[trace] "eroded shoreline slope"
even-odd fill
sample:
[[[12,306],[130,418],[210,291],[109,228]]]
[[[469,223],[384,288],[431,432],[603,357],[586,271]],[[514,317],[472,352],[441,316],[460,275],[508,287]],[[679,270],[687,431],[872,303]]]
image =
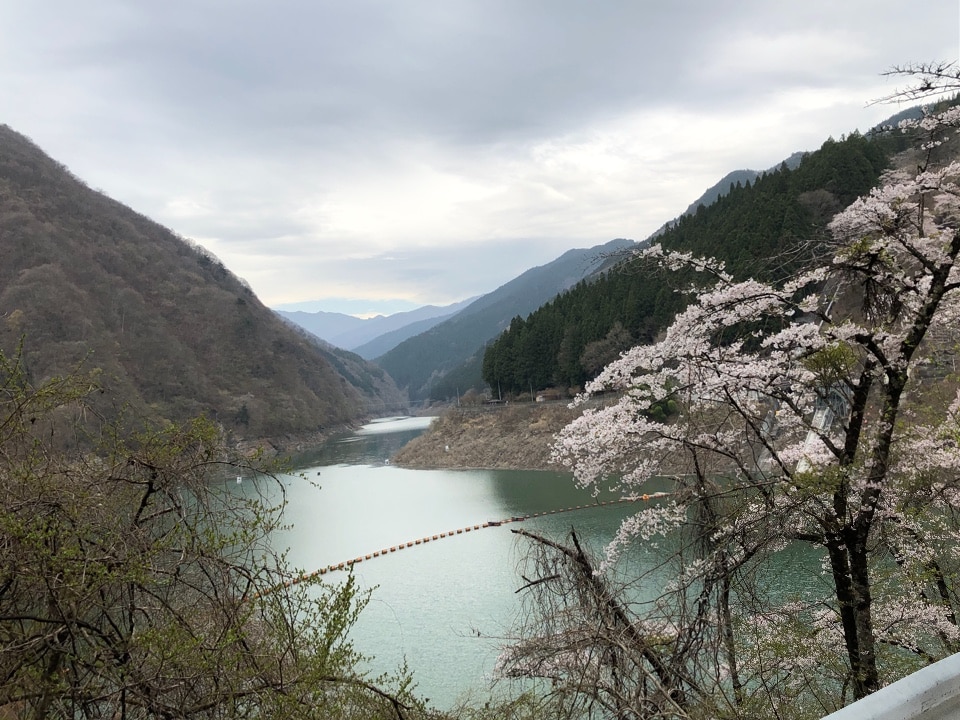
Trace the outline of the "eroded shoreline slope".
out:
[[[488,406],[450,409],[439,417],[427,432],[408,443],[391,459],[396,466],[420,469],[487,469],[558,470],[563,469],[550,462],[551,447],[556,433],[581,413],[579,409],[573,410],[561,403],[547,405],[517,404],[493,408]]]

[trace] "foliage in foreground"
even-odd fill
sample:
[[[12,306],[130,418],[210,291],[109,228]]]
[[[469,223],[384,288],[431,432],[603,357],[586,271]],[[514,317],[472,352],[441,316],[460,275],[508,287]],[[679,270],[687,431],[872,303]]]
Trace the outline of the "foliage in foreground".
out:
[[[96,385],[78,373],[31,386],[17,357],[0,356],[0,718],[409,718],[423,716],[407,677],[369,679],[359,668],[361,658],[346,637],[365,601],[351,579],[338,586],[309,582],[284,586],[293,575],[267,538],[280,519],[280,508],[266,506],[259,497],[245,499],[226,482],[239,474],[273,482],[246,462],[228,460],[215,425],[201,420],[121,439],[105,427],[94,438],[84,431],[95,425],[83,401]],[[61,455],[63,434],[81,433],[93,452]]]
[[[929,163],[960,123],[960,112],[952,110],[912,124],[928,136],[917,175],[889,174],[882,187],[857,201],[831,222],[832,241],[826,264],[779,284],[734,280],[719,263],[653,248],[647,258],[700,276],[693,303],[678,316],[659,342],[627,351],[588,385],[586,394],[619,391],[619,403],[586,411],[559,435],[555,457],[572,469],[580,486],[616,486],[628,498],[667,489],[646,509],[625,521],[599,570],[608,568],[635,543],[661,542],[664,565],[650,583],[672,578],[644,603],[611,593],[573,545],[536,540],[549,553],[532,571],[528,590],[537,594],[536,624],[501,658],[504,675],[547,679],[548,691],[587,717],[815,718],[873,692],[888,682],[960,649],[960,398],[937,396],[960,315],[960,163]],[[789,593],[778,587],[775,576],[788,555],[806,557]],[[649,411],[670,399],[679,414],[666,419]]]

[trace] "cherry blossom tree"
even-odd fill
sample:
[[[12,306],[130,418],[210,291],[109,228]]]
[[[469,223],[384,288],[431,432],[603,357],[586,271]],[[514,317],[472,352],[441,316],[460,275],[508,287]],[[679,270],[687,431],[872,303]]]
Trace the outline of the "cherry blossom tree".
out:
[[[955,61],[936,61],[932,62],[910,63],[893,67],[884,75],[907,79],[907,84],[889,95],[878,100],[878,102],[911,101],[942,96],[960,90],[960,65]]]
[[[833,219],[819,266],[779,286],[732,278],[719,263],[653,248],[646,252],[668,268],[693,268],[702,282],[690,289],[692,301],[655,344],[631,348],[590,383],[576,403],[590,407],[559,434],[554,454],[584,488],[613,487],[632,499],[663,492],[622,524],[599,569],[608,569],[636,543],[657,541],[670,550],[676,580],[658,597],[656,622],[642,615],[635,621],[670,673],[664,716],[708,701],[728,715],[819,716],[920,666],[960,649],[960,516],[960,394],[945,368],[960,315],[960,233],[960,163],[933,164],[960,123],[960,111],[952,110],[901,125],[923,138],[914,173],[890,172],[879,187]],[[806,562],[787,591],[769,581],[788,554]],[[679,412],[667,419],[651,410],[671,400]],[[588,401],[613,393],[616,400],[599,409]]]

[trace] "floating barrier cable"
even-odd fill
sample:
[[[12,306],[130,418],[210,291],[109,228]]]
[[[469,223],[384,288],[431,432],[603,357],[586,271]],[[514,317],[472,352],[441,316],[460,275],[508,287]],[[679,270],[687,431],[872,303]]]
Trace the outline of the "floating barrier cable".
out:
[[[333,572],[348,570],[354,565],[409,548],[462,534],[545,516],[605,506],[628,503],[645,502],[669,496],[671,493],[657,492],[637,496],[576,506],[490,521],[435,534],[388,547],[341,562],[329,565],[312,572],[301,575],[283,583],[284,588]]]

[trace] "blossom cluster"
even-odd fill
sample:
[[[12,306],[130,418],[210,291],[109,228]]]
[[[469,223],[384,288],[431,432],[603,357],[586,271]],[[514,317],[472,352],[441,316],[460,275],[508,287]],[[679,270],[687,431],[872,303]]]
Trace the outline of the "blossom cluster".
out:
[[[603,370],[574,402],[585,407],[597,396],[616,393],[617,400],[600,409],[589,407],[557,436],[553,457],[571,470],[581,487],[617,489],[633,497],[670,477],[674,485],[668,501],[652,504],[625,521],[607,550],[603,568],[611,567],[633,542],[652,543],[656,537],[684,531],[705,508],[722,515],[708,538],[733,568],[799,541],[830,549],[830,574],[837,579],[855,563],[893,561],[890,584],[878,581],[861,605],[875,612],[860,624],[875,633],[863,642],[884,643],[921,655],[960,649],[960,633],[947,596],[960,598],[960,552],[960,396],[928,408],[927,419],[907,418],[906,410],[924,388],[921,370],[935,351],[927,337],[960,326],[960,237],[960,162],[905,177],[893,177],[839,214],[829,226],[835,252],[827,262],[780,285],[730,277],[720,263],[653,246],[644,255],[667,269],[690,268],[709,280],[656,343],[631,348]],[[855,623],[839,617],[850,604],[847,586],[838,579],[834,596],[782,615],[781,622],[765,616],[772,633],[802,615],[811,645],[807,658],[834,651]],[[927,132],[960,125],[960,108],[939,117],[912,121],[911,127]],[[695,582],[690,574],[712,572],[713,563],[688,562],[680,587]],[[668,399],[678,411],[668,417],[652,411]]]

